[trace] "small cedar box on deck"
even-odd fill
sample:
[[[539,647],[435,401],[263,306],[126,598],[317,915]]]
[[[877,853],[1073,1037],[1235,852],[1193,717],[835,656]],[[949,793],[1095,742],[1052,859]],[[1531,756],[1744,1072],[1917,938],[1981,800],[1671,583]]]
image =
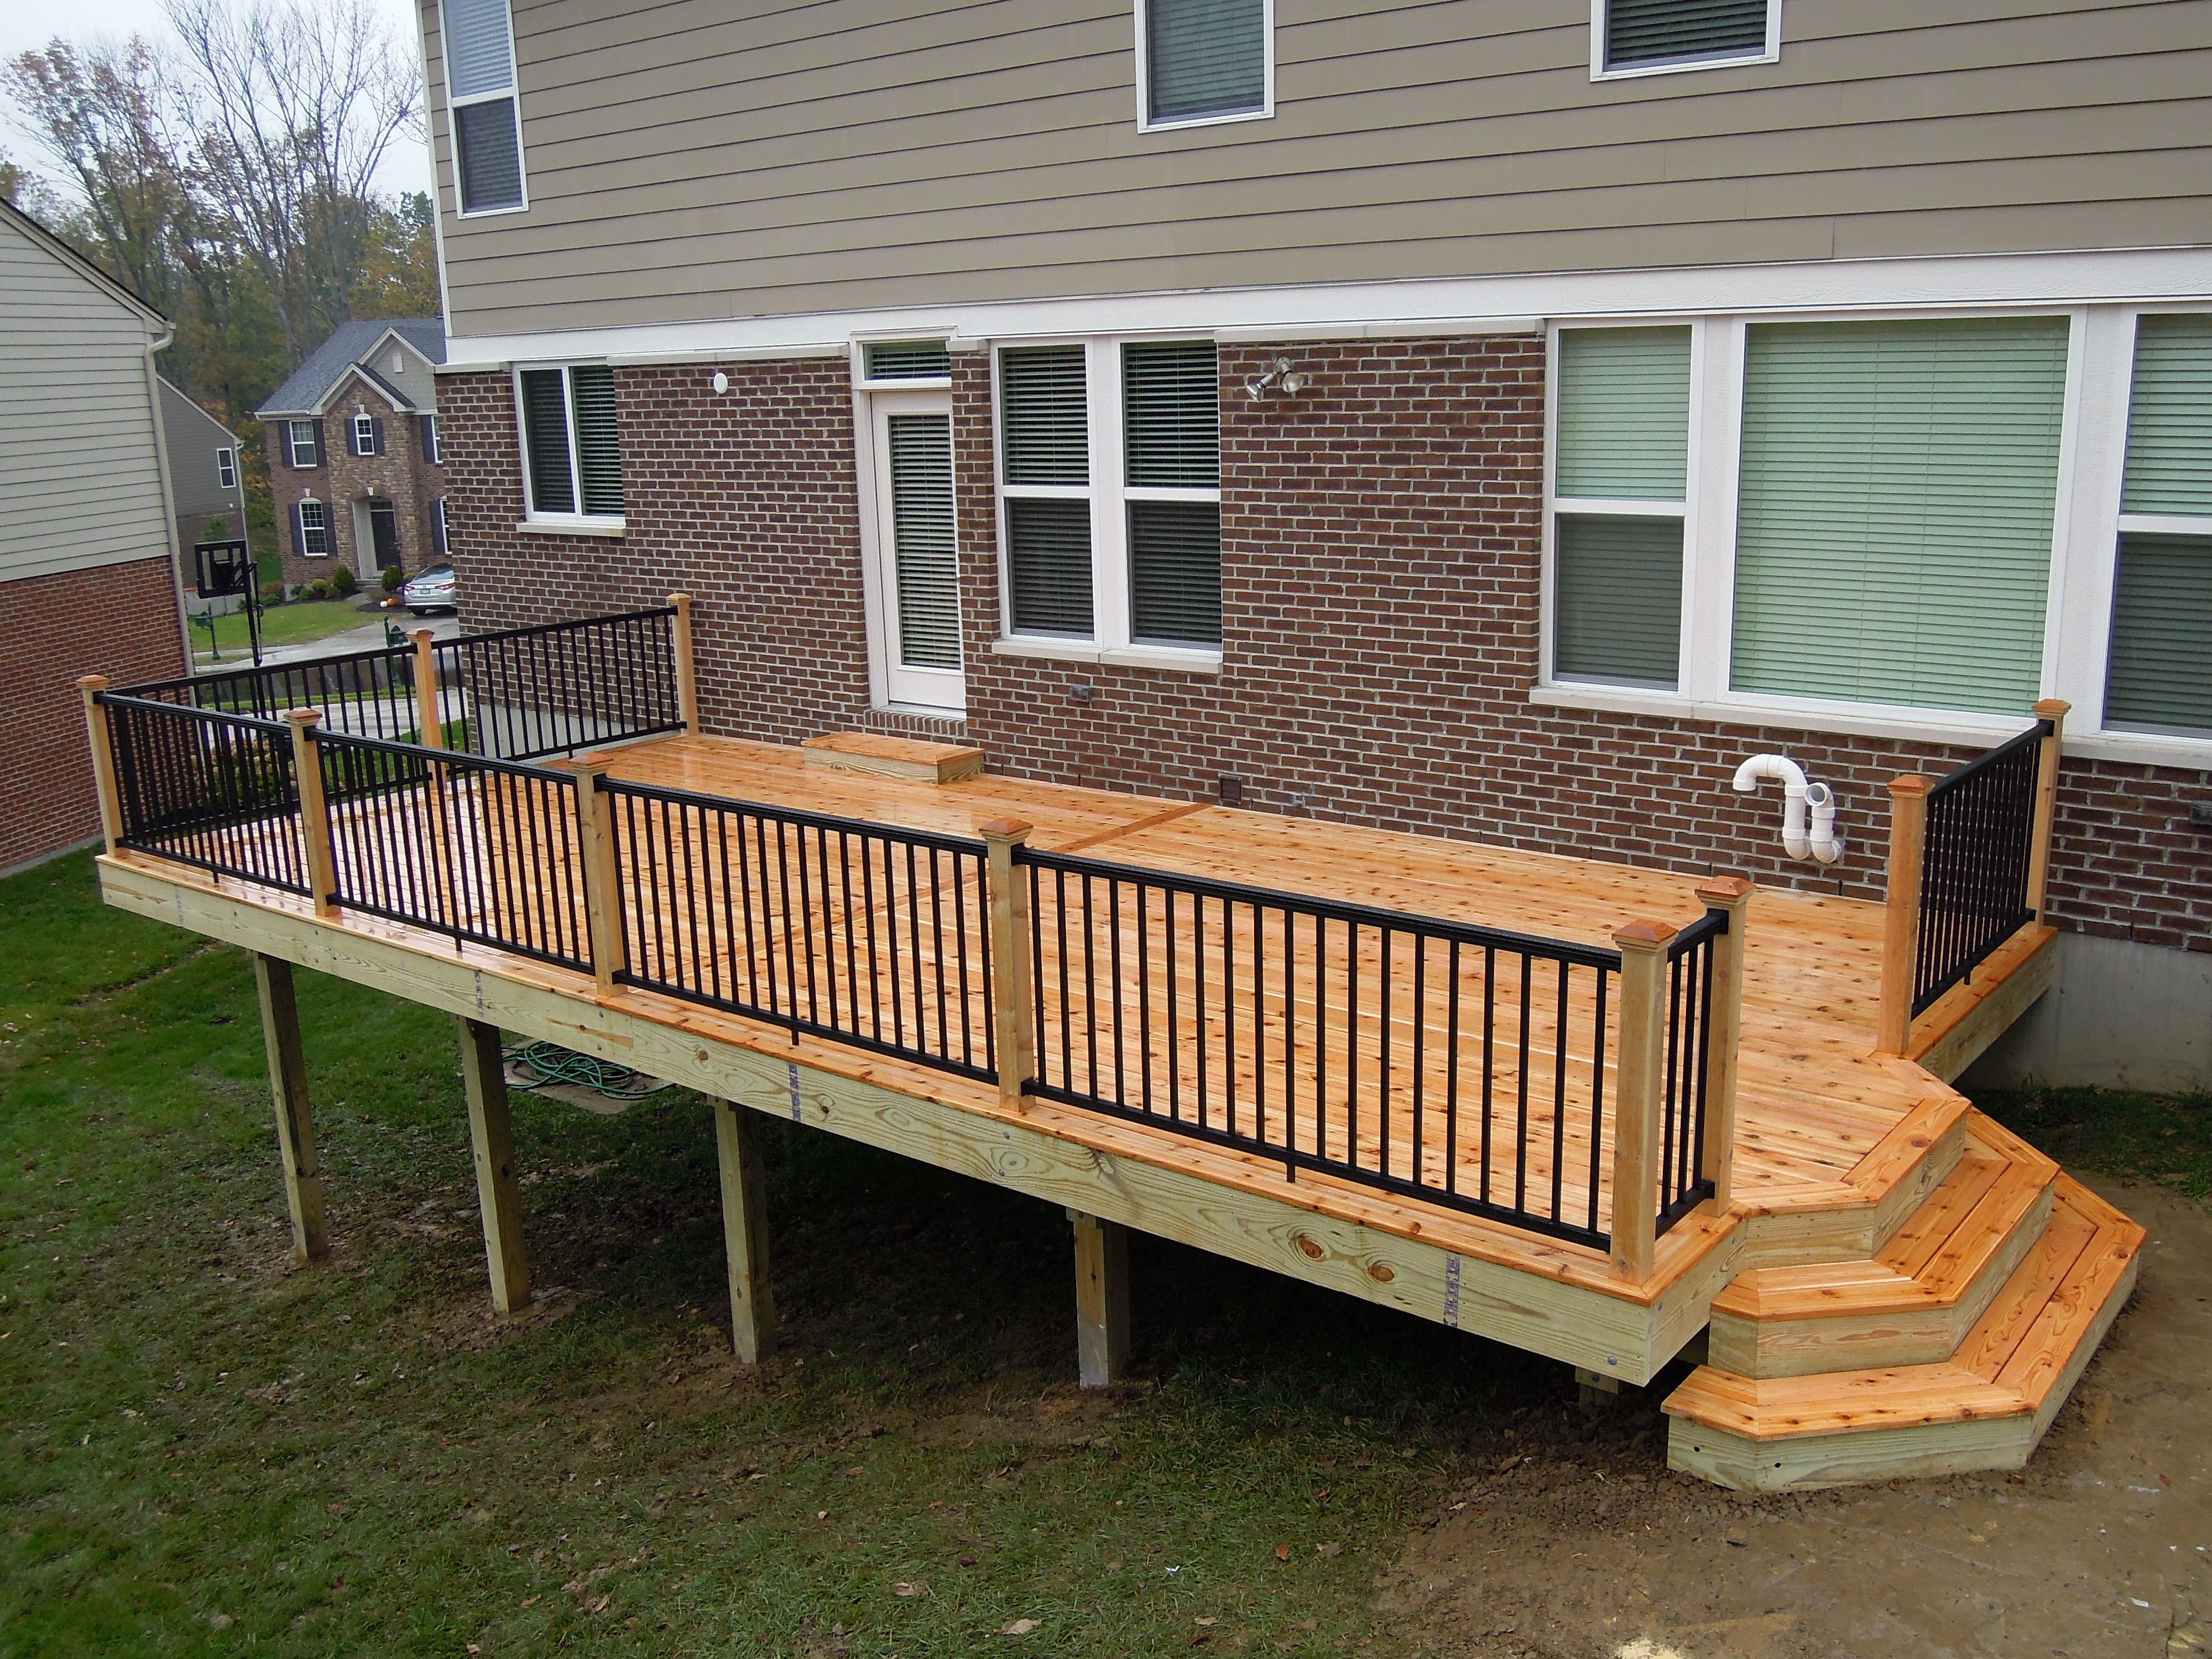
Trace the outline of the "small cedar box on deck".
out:
[[[498,1042],[503,1029],[620,1060],[716,1098],[736,1352],[750,1362],[775,1340],[753,1112],[772,1112],[1064,1206],[1074,1224],[1079,1370],[1086,1385],[1113,1381],[1129,1351],[1125,1229],[1133,1227],[1565,1361],[1594,1389],[1645,1384],[1702,1340],[1705,1358],[1667,1400],[1674,1464],[1735,1487],[1806,1487],[1913,1473],[2019,1467],[2045,1430],[2132,1287],[2142,1232],[1948,1086],[2051,982],[2042,878],[2063,705],[1972,766],[1894,787],[1890,901],[1879,904],[989,775],[980,750],[848,732],[787,748],[701,733],[684,597],[659,610],[124,690],[83,683],[109,842],[100,868],[106,900],[256,951],[296,1247],[313,1258],[326,1237],[289,970],[303,963],[453,1013],[459,1023],[494,1301],[507,1310],[530,1294]]]

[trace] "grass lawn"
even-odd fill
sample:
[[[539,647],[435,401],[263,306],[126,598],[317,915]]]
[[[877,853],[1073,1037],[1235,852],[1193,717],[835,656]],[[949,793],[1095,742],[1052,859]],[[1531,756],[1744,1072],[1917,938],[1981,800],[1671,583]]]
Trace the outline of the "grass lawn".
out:
[[[2117,1178],[2162,1183],[2201,1201],[2212,1193],[2212,1094],[2161,1096],[2118,1090],[2043,1087],[2024,1090],[1975,1091],[1975,1104],[2063,1165]]]
[[[295,600],[267,608],[262,614],[262,635],[264,646],[302,644],[375,621],[375,616],[359,610],[359,597],[322,601]],[[251,643],[246,617],[242,613],[216,617],[216,641],[225,665],[251,663]],[[196,662],[209,662],[208,629],[195,621],[191,629]]]
[[[1583,1421],[1566,1369],[1150,1239],[1133,1241],[1138,1381],[1106,1396],[1075,1390],[1069,1226],[1049,1206],[771,1119],[763,1122],[781,1350],[750,1374],[730,1363],[711,1113],[699,1097],[673,1093],[611,1117],[520,1095],[515,1129],[539,1311],[505,1322],[489,1315],[453,1027],[424,1010],[308,973],[299,988],[337,1251],[329,1264],[293,1272],[249,963],[241,952],[99,906],[82,855],[0,884],[0,1653],[897,1655],[1402,1651],[1374,1607],[1403,1541],[1530,1455],[1663,1479],[1663,1424],[1647,1408]]]

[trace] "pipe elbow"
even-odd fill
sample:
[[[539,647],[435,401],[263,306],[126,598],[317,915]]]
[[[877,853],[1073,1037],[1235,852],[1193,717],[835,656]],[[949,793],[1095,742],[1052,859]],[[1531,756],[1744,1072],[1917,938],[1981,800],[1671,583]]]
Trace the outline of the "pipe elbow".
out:
[[[1750,793],[1756,790],[1761,781],[1768,780],[1780,781],[1792,792],[1801,792],[1806,787],[1806,775],[1797,764],[1784,756],[1771,753],[1751,756],[1740,765],[1734,776],[1733,786],[1737,792]]]

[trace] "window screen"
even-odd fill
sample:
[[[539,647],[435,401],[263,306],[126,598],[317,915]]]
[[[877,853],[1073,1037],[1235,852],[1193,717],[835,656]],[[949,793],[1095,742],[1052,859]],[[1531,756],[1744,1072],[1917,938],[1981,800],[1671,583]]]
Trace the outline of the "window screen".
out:
[[[523,190],[514,56],[507,0],[444,0],[443,21],[461,210],[465,213],[521,206]]]
[[[576,507],[569,441],[564,370],[557,368],[525,370],[520,374],[526,470],[531,489],[531,508],[539,514],[574,514]]]
[[[1085,350],[1079,346],[1008,349],[1000,355],[1004,482],[1011,485],[1084,485],[1089,482],[1087,392]]]
[[[1560,677],[1674,690],[1679,684],[1684,523],[1676,517],[1607,517],[1562,514],[1558,520],[1554,591],[1553,672]]]
[[[1129,344],[1122,347],[1126,483],[1131,486],[1213,489],[1219,485],[1218,385],[1216,349],[1212,342]]]
[[[1006,501],[1012,628],[1016,631],[1089,636],[1093,629],[1090,508],[1088,500],[1013,497]]]
[[[1267,106],[1267,0],[1145,0],[1147,120],[1157,123],[1262,112]]]
[[[620,516],[624,507],[614,389],[611,368],[604,365],[581,365],[568,369],[574,403],[578,475],[580,482],[581,511],[590,515]]]
[[[1685,499],[1687,459],[1692,331],[1686,327],[1565,330],[1560,335],[1555,493],[1562,497],[1680,501]]]
[[[2144,315],[2140,320],[2135,356],[2122,511],[2132,514],[2212,516],[2212,314]]]

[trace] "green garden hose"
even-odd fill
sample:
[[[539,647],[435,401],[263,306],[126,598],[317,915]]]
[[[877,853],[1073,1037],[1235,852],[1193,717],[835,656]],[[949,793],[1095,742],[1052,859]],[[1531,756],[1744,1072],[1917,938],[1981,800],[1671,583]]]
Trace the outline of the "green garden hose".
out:
[[[631,1069],[544,1042],[533,1042],[503,1049],[503,1058],[523,1079],[514,1085],[530,1090],[558,1085],[584,1087],[611,1099],[624,1101],[642,1100],[671,1086]]]

